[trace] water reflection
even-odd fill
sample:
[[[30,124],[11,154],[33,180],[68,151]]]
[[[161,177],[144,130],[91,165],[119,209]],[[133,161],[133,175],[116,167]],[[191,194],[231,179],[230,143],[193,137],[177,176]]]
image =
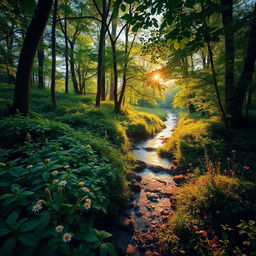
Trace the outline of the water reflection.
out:
[[[156,165],[169,169],[172,165],[170,159],[160,157],[155,150],[159,147],[163,146],[165,143],[167,138],[168,138],[172,135],[173,129],[174,128],[176,124],[177,118],[175,114],[168,111],[167,114],[167,119],[165,122],[166,127],[159,133],[154,137],[152,139],[148,139],[140,141],[136,143],[133,152],[137,159],[147,163],[149,165]]]

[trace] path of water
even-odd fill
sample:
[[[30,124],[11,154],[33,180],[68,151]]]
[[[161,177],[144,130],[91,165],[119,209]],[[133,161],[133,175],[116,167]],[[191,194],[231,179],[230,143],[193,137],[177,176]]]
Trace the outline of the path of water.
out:
[[[165,123],[165,128],[155,136],[153,138],[140,141],[134,144],[133,154],[135,155],[137,159],[146,163],[147,167],[138,173],[141,188],[139,192],[134,193],[130,207],[131,208],[125,210],[122,221],[127,230],[117,232],[114,236],[114,243],[120,247],[119,254],[121,255],[140,256],[160,255],[158,253],[159,249],[156,243],[156,236],[161,228],[167,220],[171,210],[171,205],[170,196],[176,187],[170,172],[170,170],[173,165],[170,159],[160,157],[156,151],[157,148],[165,144],[167,138],[171,136],[177,121],[176,115],[167,110],[167,119]],[[130,232],[130,237],[126,232],[126,231]]]

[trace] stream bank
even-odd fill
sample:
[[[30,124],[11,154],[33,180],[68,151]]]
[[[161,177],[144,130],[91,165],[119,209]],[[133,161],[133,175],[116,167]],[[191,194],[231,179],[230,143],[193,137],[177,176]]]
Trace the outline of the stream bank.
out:
[[[177,184],[184,180],[183,176],[179,175],[174,178],[170,173],[174,167],[174,163],[169,159],[161,157],[157,154],[156,149],[165,144],[166,140],[170,137],[177,122],[177,118],[174,113],[167,111],[167,118],[165,122],[165,128],[152,138],[136,142],[134,145],[133,153],[138,160],[138,166],[134,173],[130,174],[128,178],[130,181],[130,187],[132,191],[130,202],[127,208],[122,211],[119,223],[110,230],[113,235],[112,242],[117,249],[118,255],[143,256],[155,256],[159,255],[159,249],[157,243],[157,236],[159,232],[163,227],[172,211],[172,196],[177,189]]]

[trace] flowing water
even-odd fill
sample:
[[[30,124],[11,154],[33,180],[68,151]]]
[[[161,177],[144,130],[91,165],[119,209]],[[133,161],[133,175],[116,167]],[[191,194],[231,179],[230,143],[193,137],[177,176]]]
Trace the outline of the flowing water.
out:
[[[159,255],[158,253],[159,249],[156,244],[156,237],[162,227],[166,222],[171,211],[171,205],[170,196],[175,188],[175,184],[170,173],[171,168],[173,164],[170,159],[160,157],[156,151],[157,148],[165,144],[167,138],[171,136],[177,121],[176,115],[170,111],[166,111],[167,117],[165,124],[166,127],[153,138],[140,141],[134,144],[133,154],[135,155],[137,159],[146,163],[147,167],[138,173],[140,184],[140,191],[134,193],[130,207],[123,212],[123,227],[125,227],[130,234],[130,236],[124,231],[114,232],[114,244],[120,247],[119,254],[121,255],[142,256]]]

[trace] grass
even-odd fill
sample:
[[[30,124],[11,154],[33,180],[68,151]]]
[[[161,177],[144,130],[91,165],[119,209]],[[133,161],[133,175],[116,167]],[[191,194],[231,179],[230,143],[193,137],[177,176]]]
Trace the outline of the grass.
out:
[[[256,248],[255,244],[256,240],[255,231],[253,228],[247,232],[241,233],[237,226],[242,223],[241,219],[246,223],[254,219],[256,211],[255,205],[256,187],[255,183],[245,181],[229,176],[219,175],[213,175],[209,173],[193,179],[187,184],[178,190],[175,203],[176,209],[174,213],[170,218],[166,229],[160,235],[160,244],[163,255],[196,255],[200,256],[235,255],[234,251],[236,247],[240,250],[249,253],[243,255],[252,255]],[[246,243],[248,236],[253,236],[254,244]]]
[[[50,94],[50,90],[43,90],[32,88],[31,91],[30,103],[32,114],[37,117],[42,117],[51,120],[67,124],[77,130],[87,130],[96,136],[109,140],[113,145],[115,147],[120,149],[126,153],[130,150],[131,145],[130,140],[141,138],[145,138],[153,135],[160,130],[161,130],[164,124],[158,116],[151,113],[149,109],[140,108],[139,112],[137,108],[127,107],[121,115],[118,115],[113,112],[114,107],[112,102],[102,102],[101,108],[96,109],[94,106],[94,95],[68,95],[64,93],[56,92],[57,106],[53,107],[51,103]],[[11,104],[11,101],[13,88],[5,84],[1,84],[0,112],[0,116],[5,117],[8,113],[8,108]],[[162,111],[158,109],[154,111],[163,118],[164,116]]]

